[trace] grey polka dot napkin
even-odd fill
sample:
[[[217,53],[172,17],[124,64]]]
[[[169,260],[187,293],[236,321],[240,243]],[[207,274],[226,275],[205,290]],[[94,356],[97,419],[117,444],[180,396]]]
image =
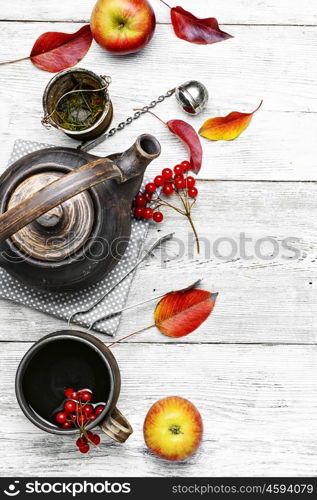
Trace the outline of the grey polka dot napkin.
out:
[[[148,231],[149,223],[144,221],[133,219],[132,224],[132,230],[130,242],[125,254],[113,271],[102,281],[86,289],[72,293],[47,293],[32,289],[20,283],[6,272],[0,268],[0,298],[7,299],[31,307],[48,314],[67,320],[76,312],[87,309],[117,284],[136,263],[139,256]],[[74,318],[73,322],[86,328],[94,321],[109,315],[113,311],[123,308],[126,302],[134,273],[127,276],[103,301],[90,312],[78,315]],[[9,164],[13,163],[26,154],[47,147],[51,147],[51,145],[21,140],[16,140],[14,145]],[[120,314],[106,320],[100,321],[95,325],[94,330],[103,333],[114,336],[118,328],[120,320]]]

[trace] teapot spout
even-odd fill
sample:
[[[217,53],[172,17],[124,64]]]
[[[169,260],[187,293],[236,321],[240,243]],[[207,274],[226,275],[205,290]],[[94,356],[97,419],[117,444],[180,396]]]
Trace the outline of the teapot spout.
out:
[[[137,139],[135,143],[126,151],[120,155],[115,155],[117,158],[109,157],[114,160],[122,172],[122,182],[124,182],[135,177],[142,177],[148,165],[161,154],[161,147],[159,141],[153,136],[149,134],[142,134]]]
[[[150,134],[142,134],[137,138],[136,142],[136,146],[141,155],[151,161],[159,156],[161,152],[161,147],[159,142],[155,137]]]

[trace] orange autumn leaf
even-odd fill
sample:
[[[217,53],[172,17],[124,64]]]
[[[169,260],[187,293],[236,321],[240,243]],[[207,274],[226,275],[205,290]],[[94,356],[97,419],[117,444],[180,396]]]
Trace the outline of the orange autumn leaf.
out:
[[[260,104],[252,113],[248,113],[232,112],[224,117],[219,117],[208,119],[202,126],[199,131],[199,133],[201,136],[213,141],[224,140],[228,141],[233,140],[240,136],[243,131],[247,128],[251,121],[254,114],[261,107],[263,100]]]
[[[188,289],[180,291],[168,293],[159,303],[156,308],[154,314],[155,324],[162,333],[170,337],[178,338],[188,335],[199,327],[209,316],[213,310],[216,300],[218,294],[203,290],[197,289]]]

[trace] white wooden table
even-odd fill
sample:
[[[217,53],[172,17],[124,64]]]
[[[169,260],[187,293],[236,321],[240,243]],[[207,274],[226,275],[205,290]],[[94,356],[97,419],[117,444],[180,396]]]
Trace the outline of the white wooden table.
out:
[[[194,217],[199,233],[212,243],[219,237],[233,238],[238,244],[240,232],[252,239],[250,254],[256,241],[269,235],[280,249],[282,240],[289,237],[298,239],[295,245],[301,255],[294,259],[273,255],[269,242],[262,247],[267,259],[254,256],[247,260],[239,252],[223,260],[204,249],[199,257],[188,254],[187,240],[190,233],[186,221],[170,213],[160,231],[154,226],[148,240],[174,230],[187,249],[178,256],[175,243],[170,243],[162,259],[149,260],[138,271],[131,290],[129,304],[204,277],[205,288],[220,292],[215,312],[199,330],[181,342],[175,342],[152,330],[113,348],[123,373],[120,407],[130,420],[136,432],[124,446],[107,442],[100,452],[83,457],[76,452],[72,441],[43,433],[26,420],[18,406],[14,394],[14,377],[18,363],[33,342],[50,332],[66,327],[63,322],[5,301],[0,301],[1,375],[1,475],[206,476],[317,475],[317,273],[316,269],[317,147],[317,97],[316,93],[317,15],[315,0],[226,0],[181,0],[179,4],[201,16],[216,16],[225,30],[234,35],[234,39],[211,46],[195,46],[176,39],[170,27],[168,9],[157,0],[152,0],[159,21],[154,40],[144,52],[127,58],[111,57],[95,44],[79,66],[113,77],[111,91],[117,123],[131,113],[132,108],[145,104],[166,90],[191,78],[199,79],[209,87],[211,98],[208,111],[191,121],[197,129],[204,119],[234,110],[251,111],[264,98],[263,108],[255,117],[249,129],[235,142],[204,143],[205,158],[199,184],[200,195]],[[73,145],[72,141],[56,131],[47,131],[40,125],[42,92],[51,75],[38,70],[28,61],[1,67],[0,104],[1,169],[5,169],[15,139],[22,138],[55,144]],[[66,0],[62,2],[35,0],[12,0],[0,6],[0,61],[25,56],[39,34],[51,30],[73,32],[89,19],[94,0]],[[150,405],[159,398],[174,394],[190,398],[201,411],[205,425],[204,443],[198,453],[185,464],[165,463],[155,458],[146,450],[142,436],[143,420]],[[94,151],[103,154],[120,151],[140,133],[150,131],[158,137],[163,147],[162,157],[149,168],[152,174],[185,158],[183,147],[153,117],[147,116]],[[118,338],[152,322],[153,304],[123,316]],[[173,98],[157,109],[163,119],[184,118]]]

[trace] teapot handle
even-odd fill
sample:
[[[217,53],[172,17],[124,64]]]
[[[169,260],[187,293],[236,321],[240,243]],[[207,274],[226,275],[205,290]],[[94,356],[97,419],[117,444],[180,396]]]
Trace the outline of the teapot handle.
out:
[[[0,216],[0,243],[1,243],[24,227],[55,207],[86,190],[108,179],[114,179],[120,183],[127,180],[121,169],[111,160],[105,158],[90,162],[75,170],[65,175],[59,179],[51,183]]]

